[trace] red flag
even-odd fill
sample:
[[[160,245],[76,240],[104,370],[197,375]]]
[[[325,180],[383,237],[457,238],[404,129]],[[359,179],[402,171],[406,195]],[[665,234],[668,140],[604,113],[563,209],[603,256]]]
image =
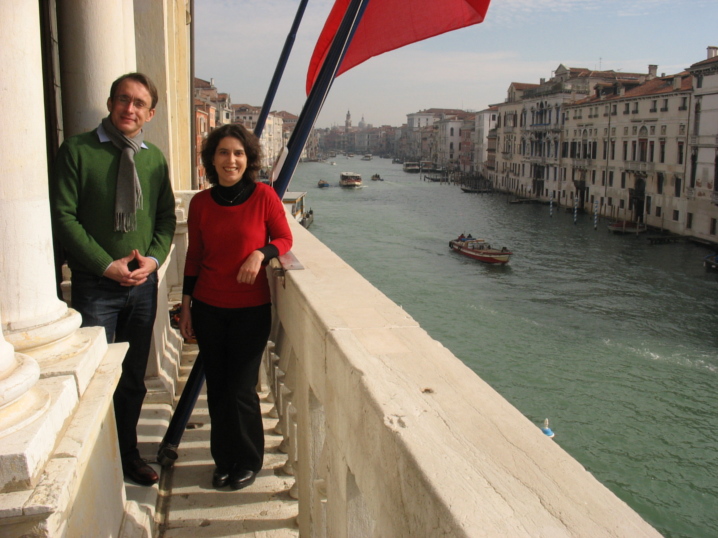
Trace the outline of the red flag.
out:
[[[337,76],[372,57],[440,34],[482,22],[488,9],[490,0],[370,0],[338,71]],[[327,54],[350,0],[336,0],[317,42],[311,59],[307,76],[306,91],[309,93]]]

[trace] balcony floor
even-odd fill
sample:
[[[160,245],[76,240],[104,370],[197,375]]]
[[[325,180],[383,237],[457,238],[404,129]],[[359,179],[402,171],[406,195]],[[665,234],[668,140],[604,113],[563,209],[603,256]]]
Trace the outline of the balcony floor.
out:
[[[210,485],[214,466],[210,453],[210,429],[205,390],[202,390],[178,449],[178,458],[173,467],[162,469],[160,484],[150,489],[127,484],[128,498],[135,498],[147,507],[155,505],[154,519],[159,525],[157,536],[164,538],[246,536],[269,538],[299,537],[297,524],[298,502],[290,497],[289,490],[295,479],[282,470],[288,457],[278,449],[282,437],[274,432],[278,419],[267,416],[274,405],[267,400],[267,390],[260,393],[265,430],[265,459],[263,468],[253,485],[235,492],[227,487],[217,491]],[[139,429],[140,435],[150,422],[156,422],[155,435],[141,435],[140,442],[144,456],[152,462],[149,452],[156,449],[165,432],[169,414],[165,411],[165,420],[153,419],[152,405],[146,405]],[[184,346],[179,388],[183,388],[196,356],[196,346]],[[145,502],[137,498],[137,494],[146,496]],[[154,489],[156,505],[150,500]]]

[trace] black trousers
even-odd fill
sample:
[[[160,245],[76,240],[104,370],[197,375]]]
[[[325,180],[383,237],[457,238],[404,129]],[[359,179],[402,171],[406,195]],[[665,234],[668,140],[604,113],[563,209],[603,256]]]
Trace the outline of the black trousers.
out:
[[[120,453],[123,464],[139,457],[137,442],[137,426],[146,392],[144,380],[152,338],[152,333],[157,307],[157,273],[150,274],[146,282],[137,287],[125,287],[110,279],[80,272],[74,272],[72,276],[72,307],[82,314],[82,326],[104,326],[108,343],[119,342],[129,342],[129,348],[122,365],[122,373],[113,398],[118,434]]]
[[[267,343],[271,327],[271,305],[233,309],[215,307],[193,299],[191,309],[193,326],[205,368],[208,405],[211,422],[211,453],[217,467],[228,472],[233,468],[258,472],[262,467],[264,451],[264,433],[259,399],[256,389],[262,356]]]

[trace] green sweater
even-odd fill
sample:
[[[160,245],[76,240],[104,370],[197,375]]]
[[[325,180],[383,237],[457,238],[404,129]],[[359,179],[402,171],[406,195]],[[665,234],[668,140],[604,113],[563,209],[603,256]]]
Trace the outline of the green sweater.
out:
[[[54,177],[50,187],[50,198],[55,231],[65,250],[69,267],[74,271],[88,272],[100,276],[114,260],[127,256],[136,248],[141,255],[156,258],[161,266],[167,257],[173,238],[176,223],[175,202],[166,161],[161,151],[149,143],[134,156],[143,195],[143,207],[137,210],[137,226],[135,231],[123,233],[114,231],[115,192],[120,152],[111,142],[100,142],[96,130],[69,138],[61,145],[55,163]]]

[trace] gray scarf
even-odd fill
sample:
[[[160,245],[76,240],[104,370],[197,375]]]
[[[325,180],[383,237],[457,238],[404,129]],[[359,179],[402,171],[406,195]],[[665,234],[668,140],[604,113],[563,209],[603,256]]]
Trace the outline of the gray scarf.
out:
[[[102,125],[108,137],[114,146],[121,150],[121,154],[117,177],[115,207],[115,219],[114,230],[122,232],[134,231],[136,227],[136,210],[143,208],[143,196],[134,160],[135,154],[139,152],[143,143],[144,135],[142,130],[133,138],[128,137],[114,126],[108,117],[102,119]]]

